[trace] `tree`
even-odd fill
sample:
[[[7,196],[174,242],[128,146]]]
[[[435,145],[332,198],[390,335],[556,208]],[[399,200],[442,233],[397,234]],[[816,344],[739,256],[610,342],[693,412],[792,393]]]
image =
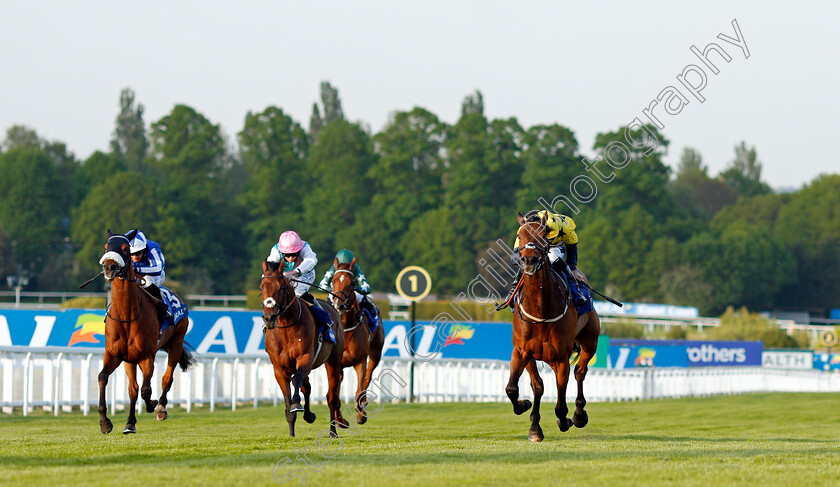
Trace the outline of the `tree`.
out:
[[[136,228],[142,229],[147,236],[161,244],[167,259],[167,275],[177,264],[170,256],[170,244],[159,237],[159,204],[155,185],[136,184],[143,179],[143,174],[128,171],[116,173],[101,180],[91,188],[82,202],[73,212],[73,221],[71,231],[71,237],[76,249],[76,258],[83,270],[88,273],[93,273],[99,269],[98,261],[103,252],[103,246],[106,241],[106,230],[110,229],[113,233],[124,233]],[[179,254],[172,249],[175,255]]]
[[[374,148],[377,156],[367,174],[375,191],[370,205],[361,212],[366,217],[359,220],[348,233],[340,236],[339,241],[352,242],[354,252],[362,259],[366,255],[364,270],[372,286],[391,285],[395,275],[406,262],[400,245],[382,245],[382,242],[397,242],[408,233],[410,224],[424,212],[439,207],[442,203],[443,195],[441,187],[446,164],[444,152],[448,126],[432,113],[422,108],[416,107],[408,112],[396,112],[382,131],[374,136]]]
[[[247,179],[246,188],[239,198],[247,213],[248,248],[251,252],[249,269],[256,273],[259,268],[258,264],[268,253],[268,248],[273,244],[284,229],[297,228],[305,221],[302,200],[311,185],[305,162],[309,148],[307,135],[299,124],[277,107],[268,107],[262,113],[247,113],[244,127],[238,136],[240,153]]]
[[[676,178],[670,185],[670,192],[676,204],[686,212],[686,216],[707,223],[723,208],[734,203],[738,197],[738,193],[727,183],[719,179],[713,179],[708,176],[706,167],[702,162],[702,158],[698,152],[691,148],[686,148],[682,154]]]
[[[337,120],[324,127],[311,151],[308,161],[308,169],[313,178],[304,200],[305,214],[314,217],[305,219],[300,232],[303,238],[310,241],[315,252],[336,251],[336,232],[354,225],[362,210],[369,204],[372,193],[367,171],[374,163],[375,158],[370,137],[359,125],[342,120]],[[325,218],[330,224],[324,224]]]
[[[46,253],[59,251],[65,235],[62,229],[62,221],[69,212],[62,192],[55,189],[63,186],[57,170],[50,156],[38,146],[13,144],[11,149],[0,154],[0,227],[7,233],[10,240],[15,261],[29,274],[40,272]]]
[[[127,167],[134,171],[143,172],[143,163],[149,148],[149,142],[146,136],[145,124],[143,118],[144,108],[143,104],[135,104],[135,92],[129,88],[124,88],[120,94],[120,111],[116,119],[116,124],[111,141],[111,151],[124,159]]]
[[[516,194],[517,207],[524,211],[541,207],[538,201],[541,197],[550,203],[556,193],[568,191],[568,184],[576,176],[582,173],[583,166],[578,161],[578,143],[572,131],[565,127],[555,124],[553,125],[537,125],[528,129],[524,138],[522,158],[524,170],[521,176],[521,185]]]
[[[720,173],[720,178],[734,188],[737,193],[742,196],[752,196],[769,193],[770,189],[768,185],[761,181],[762,164],[758,161],[755,147],[747,148],[746,143],[742,141],[739,145],[735,147],[735,158],[729,167]]]
[[[229,289],[236,283],[241,283],[244,273],[243,249],[235,243],[243,240],[237,213],[230,210],[235,201],[225,200],[222,183],[230,167],[231,158],[227,155],[224,138],[219,128],[189,106],[176,105],[171,113],[152,124],[152,155],[153,167],[160,175],[160,201],[157,239],[166,249],[167,269],[173,278],[183,280],[186,292],[206,292]]]
[[[15,125],[7,129],[5,140],[3,144],[4,149],[7,151],[20,147],[36,147],[40,148],[43,146],[44,142],[35,131],[25,126]]]
[[[334,121],[345,119],[340,99],[337,88],[333,87],[328,81],[322,81],[320,85],[320,95],[323,111],[323,118],[317,103],[313,104],[313,109],[310,121],[310,140],[314,142],[323,127]]]

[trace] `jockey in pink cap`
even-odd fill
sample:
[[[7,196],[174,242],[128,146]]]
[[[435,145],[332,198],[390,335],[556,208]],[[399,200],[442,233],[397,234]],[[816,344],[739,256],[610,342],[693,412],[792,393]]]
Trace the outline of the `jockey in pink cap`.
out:
[[[284,275],[295,280],[291,282],[297,296],[307,302],[314,317],[319,324],[322,338],[327,341],[335,344],[335,336],[331,327],[332,322],[328,313],[322,309],[316,299],[309,293],[309,289],[315,279],[315,267],[318,261],[316,255],[307,242],[303,241],[295,231],[286,231],[280,235],[278,243],[273,246],[267,259],[267,262],[282,263]]]

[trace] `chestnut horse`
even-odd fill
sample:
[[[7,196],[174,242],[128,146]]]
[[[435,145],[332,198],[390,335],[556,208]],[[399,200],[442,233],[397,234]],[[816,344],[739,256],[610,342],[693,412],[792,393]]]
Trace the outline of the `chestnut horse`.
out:
[[[345,339],[342,361],[342,381],[344,367],[354,367],[357,377],[356,403],[357,419],[358,424],[364,424],[367,419],[364,409],[366,405],[366,398],[365,391],[370,384],[373,371],[381,360],[382,350],[384,343],[384,331],[380,320],[379,325],[371,335],[362,310],[356,297],[355,289],[356,277],[353,272],[356,263],[355,259],[349,264],[340,264],[336,258],[334,264],[335,273],[332,279],[332,291],[335,296],[341,318]]]
[[[529,440],[533,442],[543,441],[544,437],[540,424],[540,400],[543,393],[543,383],[537,368],[537,359],[546,362],[556,374],[558,397],[555,413],[560,431],[565,432],[573,425],[581,429],[588,423],[588,417],[584,409],[586,402],[583,392],[583,385],[590,361],[595,354],[601,321],[594,310],[578,318],[568,287],[551,269],[548,257],[548,244],[545,218],[532,217],[526,220],[520,213],[518,219],[520,226],[518,232],[520,245],[517,249],[523,268],[523,275],[516,301],[513,320],[513,346],[510,379],[505,390],[513,405],[515,414],[522,414],[532,406],[529,400],[519,400],[518,382],[524,368],[528,370],[534,395],[533,411],[530,416]],[[567,418],[566,390],[570,371],[570,362],[576,340],[580,347],[580,353],[575,369],[577,385],[576,409],[572,420]]]
[[[174,367],[179,364],[184,372],[196,362],[190,352],[184,348],[184,337],[187,331],[189,319],[185,316],[172,326],[173,330],[163,343],[159,342],[160,325],[156,306],[151,298],[139,285],[130,262],[129,243],[136,234],[136,229],[127,235],[113,234],[108,229],[105,253],[100,260],[105,279],[111,283],[110,297],[112,302],[106,312],[105,331],[105,348],[102,371],[98,374],[100,426],[102,434],[112,432],[113,426],[107,416],[106,391],[109,375],[124,361],[128,381],[130,402],[128,406],[129,416],[123,434],[136,433],[135,408],[138,396],[138,386],[135,367],[139,364],[143,374],[143,383],[140,393],[145,403],[147,412],[155,411],[157,420],[165,420],[168,415],[166,410],[167,394],[171,387]],[[158,401],[151,400],[151,380],[154,370],[155,353],[162,348],[168,352],[167,368],[162,380],[162,393]]]
[[[290,436],[295,437],[296,412],[304,411],[303,419],[311,425],[317,417],[310,409],[311,385],[309,379],[310,371],[325,364],[329,383],[327,401],[330,411],[330,430],[335,436],[336,426],[347,427],[347,423],[340,411],[341,358],[344,345],[344,334],[340,327],[334,325],[336,345],[326,342],[320,343],[317,325],[305,301],[296,295],[291,282],[284,276],[280,264],[264,261],[262,265],[263,273],[260,286],[263,309],[262,319],[266,327],[265,336],[265,348],[273,366],[275,378],[284,396],[286,419],[289,425]],[[339,322],[339,314],[329,303],[319,300],[321,305],[330,315],[334,324]],[[300,406],[300,393],[302,389],[304,396],[304,406]],[[290,389],[290,382],[294,387],[294,395]]]

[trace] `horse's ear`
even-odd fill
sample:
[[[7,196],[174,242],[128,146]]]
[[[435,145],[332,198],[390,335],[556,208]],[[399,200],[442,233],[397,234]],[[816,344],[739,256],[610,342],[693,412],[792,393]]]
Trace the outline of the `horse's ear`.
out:
[[[110,239],[113,235],[113,234],[110,229],[107,229],[107,238]]]
[[[339,262],[337,258],[337,256],[334,260],[333,267],[337,270],[339,266]]]
[[[542,227],[545,227],[547,219],[547,214],[545,213],[543,213],[541,218],[540,223]]]
[[[356,258],[354,257],[350,265],[350,270],[353,271],[355,270],[356,264]]]
[[[126,238],[130,241],[134,239],[137,234],[138,230],[136,229],[135,229],[126,234]]]
[[[518,212],[517,217],[518,222],[520,226],[524,223],[524,216],[520,213],[522,212]]]
[[[268,271],[268,261],[266,260],[264,260],[262,264],[263,275],[264,274]]]

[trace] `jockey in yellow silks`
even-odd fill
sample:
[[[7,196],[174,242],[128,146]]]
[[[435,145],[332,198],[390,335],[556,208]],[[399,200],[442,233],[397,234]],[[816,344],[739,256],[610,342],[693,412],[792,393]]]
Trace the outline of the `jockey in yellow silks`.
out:
[[[572,218],[567,216],[550,212],[546,210],[535,212],[529,212],[527,218],[545,218],[545,224],[547,231],[547,238],[549,262],[556,271],[567,276],[571,292],[575,299],[576,306],[582,306],[586,304],[587,298],[580,290],[577,281],[586,282],[586,277],[577,269],[578,255],[578,237],[575,231],[576,225]],[[507,302],[517,285],[522,273],[521,268],[515,279],[507,298],[504,302]],[[518,252],[514,252],[510,259],[514,263],[518,263]],[[514,242],[514,248],[519,248],[519,235]]]

